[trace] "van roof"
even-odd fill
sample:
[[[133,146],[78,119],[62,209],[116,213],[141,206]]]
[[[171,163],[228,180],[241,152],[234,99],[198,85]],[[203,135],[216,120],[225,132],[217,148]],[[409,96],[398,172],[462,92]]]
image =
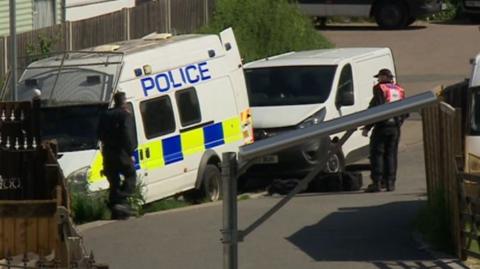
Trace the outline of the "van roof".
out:
[[[271,57],[266,58],[249,63],[245,65],[245,68],[257,68],[273,66],[304,65],[337,65],[341,62],[348,59],[352,60],[356,60],[367,57],[389,53],[391,53],[390,48],[337,48],[333,49],[324,49],[314,50],[295,52],[291,52]]]
[[[140,52],[155,48],[166,46],[171,44],[194,39],[208,37],[208,35],[203,35],[190,34],[184,35],[172,36],[168,38],[161,38],[157,39],[153,37],[151,38],[146,37],[142,38],[129,40],[110,43],[111,44],[98,46],[85,50],[88,51],[102,51],[102,48],[106,48],[110,45],[114,48],[113,52],[120,52],[126,55],[134,54]],[[214,34],[210,36],[215,36]]]
[[[174,44],[184,44],[188,46],[191,44],[212,44],[213,46],[218,44],[218,36],[214,35],[207,35],[190,34],[186,35],[172,36],[168,38],[155,38],[155,36],[149,35],[149,38],[142,38],[123,41],[114,42],[84,49],[77,51],[71,51],[68,58],[71,62],[75,62],[77,64],[82,64],[82,62],[101,57],[101,55],[117,55],[130,56],[150,50],[168,46]],[[62,58],[62,53],[48,58],[41,59],[30,64],[29,67],[44,66],[56,66],[60,65],[60,61]],[[115,58],[112,58],[108,61],[114,61]]]

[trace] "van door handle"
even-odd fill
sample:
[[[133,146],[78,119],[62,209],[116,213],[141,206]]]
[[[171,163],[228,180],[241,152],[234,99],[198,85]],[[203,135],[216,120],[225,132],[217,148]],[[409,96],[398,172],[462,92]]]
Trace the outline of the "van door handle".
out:
[[[146,157],[147,159],[150,158],[150,152],[149,148],[146,148],[146,152],[144,153],[146,153]]]
[[[143,160],[144,158],[143,154],[143,150],[141,148],[139,151],[139,156],[140,160]]]

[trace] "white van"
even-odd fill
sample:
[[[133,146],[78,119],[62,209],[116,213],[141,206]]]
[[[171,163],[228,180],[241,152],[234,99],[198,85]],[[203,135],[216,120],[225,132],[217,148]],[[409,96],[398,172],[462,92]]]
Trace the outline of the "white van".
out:
[[[198,193],[211,200],[218,200],[221,195],[220,163],[222,153],[228,151],[237,152],[239,146],[252,141],[252,134],[248,99],[240,55],[232,29],[227,29],[218,35],[187,35],[173,36],[166,34],[153,34],[141,39],[113,43],[78,52],[71,52],[38,61],[29,65],[19,81],[18,100],[30,100],[35,89],[41,90],[42,108],[42,139],[57,139],[60,165],[69,182],[87,182],[91,191],[107,188],[109,184],[102,174],[102,157],[96,136],[99,115],[110,105],[114,91],[119,89],[125,92],[131,111],[135,117],[138,148],[134,154],[138,175],[146,187],[146,201],[150,202],[190,190],[196,189],[195,198]]]
[[[466,172],[474,174],[480,174],[480,53],[476,57],[471,60],[471,74],[468,85],[467,108],[467,112],[465,144],[465,168]]]
[[[395,68],[392,53],[389,48],[340,48],[297,52],[293,52],[248,63],[244,66],[254,126],[254,136],[256,141],[293,129],[302,128],[352,113],[367,109],[373,93],[372,88],[376,82],[374,76],[381,68],[389,68],[395,75]],[[324,143],[337,143],[344,133],[331,136],[330,141],[318,141],[306,143],[300,147],[285,151],[275,155],[264,157],[260,164],[254,165],[248,173],[253,176],[266,176],[284,178],[303,176],[310,171],[317,162],[317,153],[323,154]],[[325,172],[332,173],[342,172],[346,164],[355,162],[368,156],[369,148],[369,139],[362,136],[358,130],[348,139],[342,147],[338,147],[329,157]]]

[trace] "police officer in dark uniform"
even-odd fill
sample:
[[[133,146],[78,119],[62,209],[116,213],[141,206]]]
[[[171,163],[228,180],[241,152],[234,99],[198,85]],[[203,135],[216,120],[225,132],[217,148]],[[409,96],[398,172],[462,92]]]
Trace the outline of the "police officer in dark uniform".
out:
[[[133,153],[137,146],[134,123],[134,119],[132,113],[127,109],[125,93],[121,92],[114,93],[114,107],[110,109],[102,115],[99,122],[98,135],[99,139],[102,143],[103,167],[103,172],[110,184],[109,195],[109,205],[114,219],[124,219],[135,214],[128,205],[127,198],[133,194],[136,184],[136,172],[133,158],[132,160]],[[121,182],[120,174],[125,179]]]
[[[397,117],[363,127],[362,135],[367,136],[369,131],[373,126],[373,130],[370,139],[370,149],[371,175],[372,183],[367,187],[366,192],[377,192],[381,191],[382,186],[386,186],[387,191],[394,191],[395,187],[397,164],[398,147],[400,136],[400,128],[404,120],[408,115]],[[382,69],[374,77],[378,78],[378,83],[373,88],[373,97],[368,108],[400,100],[405,98],[405,90],[393,81],[394,76],[389,69]]]

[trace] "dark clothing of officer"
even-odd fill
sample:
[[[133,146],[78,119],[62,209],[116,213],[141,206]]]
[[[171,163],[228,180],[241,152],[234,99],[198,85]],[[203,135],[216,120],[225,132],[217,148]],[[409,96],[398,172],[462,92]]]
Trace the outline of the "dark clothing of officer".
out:
[[[402,115],[404,116],[395,117],[384,121],[378,122],[372,125],[365,126],[365,131],[370,130],[373,126],[373,130],[370,139],[370,155],[372,184],[367,187],[367,192],[375,192],[380,191],[383,184],[385,184],[388,191],[393,191],[395,188],[397,165],[398,147],[401,133],[400,128],[404,120],[409,115]],[[393,76],[388,69],[382,69],[377,76],[384,75],[390,79],[384,81],[380,80],[378,84],[373,87],[373,97],[369,104],[369,108],[387,103],[388,102],[382,89],[381,84],[393,83]]]
[[[116,93],[114,97],[115,103],[114,107],[105,112],[100,118],[98,132],[98,136],[102,144],[103,166],[103,172],[110,184],[109,197],[110,207],[112,208],[116,205],[122,205],[126,204],[127,197],[131,196],[135,190],[136,182],[136,172],[132,156],[137,146],[133,116],[126,106],[125,93]],[[125,176],[122,184],[120,175]]]

